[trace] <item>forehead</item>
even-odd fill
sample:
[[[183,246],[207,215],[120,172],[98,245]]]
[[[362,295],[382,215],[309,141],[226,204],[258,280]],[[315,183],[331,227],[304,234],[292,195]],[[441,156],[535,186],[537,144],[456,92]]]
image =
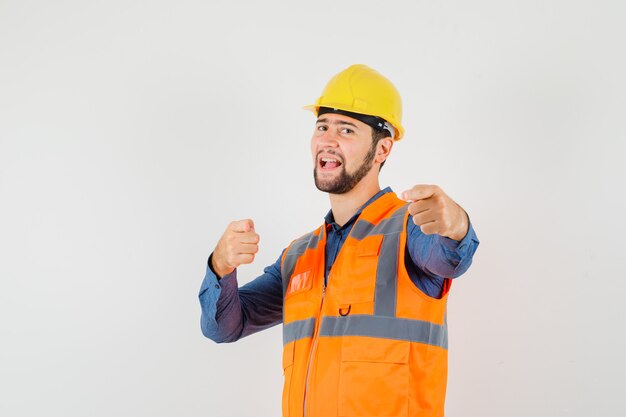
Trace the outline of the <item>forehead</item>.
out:
[[[349,124],[355,126],[360,129],[366,129],[370,127],[368,125],[356,119],[343,115],[332,113],[325,113],[318,117],[316,123],[341,124]]]

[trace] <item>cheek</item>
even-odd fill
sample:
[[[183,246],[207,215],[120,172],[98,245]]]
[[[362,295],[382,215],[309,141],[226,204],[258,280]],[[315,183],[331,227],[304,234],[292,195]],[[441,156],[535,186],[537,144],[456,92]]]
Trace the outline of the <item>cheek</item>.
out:
[[[351,145],[344,147],[343,151],[347,162],[351,164],[358,163],[363,160],[367,152],[363,147],[358,144],[351,144]]]

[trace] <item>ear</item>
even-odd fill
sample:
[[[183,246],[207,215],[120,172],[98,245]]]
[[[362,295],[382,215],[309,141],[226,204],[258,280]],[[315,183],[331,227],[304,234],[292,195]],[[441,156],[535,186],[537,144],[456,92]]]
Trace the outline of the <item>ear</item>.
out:
[[[394,143],[393,139],[389,137],[378,140],[375,158],[375,162],[380,163],[384,162],[386,160],[390,153]]]

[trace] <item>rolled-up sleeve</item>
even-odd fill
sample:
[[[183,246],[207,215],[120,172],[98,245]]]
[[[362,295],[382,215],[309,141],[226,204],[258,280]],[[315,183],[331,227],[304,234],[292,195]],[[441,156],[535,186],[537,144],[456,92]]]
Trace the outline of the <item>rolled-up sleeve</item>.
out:
[[[201,328],[204,335],[208,338],[218,343],[233,342],[241,338],[278,324],[282,321],[282,280],[280,272],[280,256],[277,262],[265,268],[263,274],[240,288],[238,286],[236,270],[220,279],[212,270],[210,266],[210,258],[207,264],[206,273],[199,292],[199,300],[201,308]]]
[[[409,218],[408,227],[408,238],[407,247],[411,258],[414,264],[429,275],[441,278],[457,278],[467,271],[471,264],[475,252],[480,242],[477,237],[471,222],[470,222],[467,233],[463,239],[459,241],[435,234],[427,235],[422,232],[419,226],[416,226]]]

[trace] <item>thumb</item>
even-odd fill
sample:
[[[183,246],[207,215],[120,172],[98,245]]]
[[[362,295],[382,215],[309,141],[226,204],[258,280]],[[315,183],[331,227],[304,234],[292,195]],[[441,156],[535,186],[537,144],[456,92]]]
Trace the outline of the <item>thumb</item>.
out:
[[[254,224],[252,220],[253,219],[246,219],[238,221],[232,223],[232,230],[235,232],[247,232],[254,231]]]

